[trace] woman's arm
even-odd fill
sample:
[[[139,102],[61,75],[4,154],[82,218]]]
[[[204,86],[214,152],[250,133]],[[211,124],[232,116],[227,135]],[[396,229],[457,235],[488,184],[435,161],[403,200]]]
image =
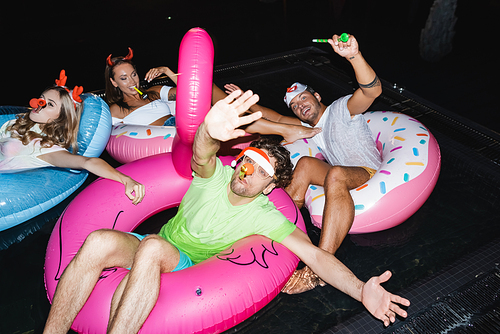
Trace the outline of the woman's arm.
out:
[[[163,74],[166,75],[177,85],[177,77],[178,75],[173,72],[170,68],[165,66],[163,66],[159,67],[153,68],[148,71],[145,76],[145,80],[149,82],[155,78]]]
[[[48,153],[37,157],[57,167],[76,169],[84,169],[98,176],[116,181],[122,183],[125,187],[125,194],[135,205],[141,202],[145,194],[145,187],[128,176],[111,167],[107,162],[99,158],[90,158],[72,154],[66,151],[56,151],[58,152]]]

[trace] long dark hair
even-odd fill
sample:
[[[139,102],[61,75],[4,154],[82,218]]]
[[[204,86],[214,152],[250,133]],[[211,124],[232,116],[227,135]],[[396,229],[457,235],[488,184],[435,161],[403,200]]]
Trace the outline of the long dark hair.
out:
[[[114,104],[118,105],[122,111],[123,110],[129,111],[133,108],[125,102],[123,92],[117,87],[113,86],[110,79],[113,79],[115,74],[114,69],[117,65],[128,63],[137,71],[135,64],[131,60],[125,59],[125,57],[118,56],[111,58],[112,66],[110,66],[106,61],[105,76],[105,99],[109,106]],[[160,98],[160,96],[157,92],[150,90],[144,89],[141,87],[142,91],[147,94],[146,101],[151,102]]]

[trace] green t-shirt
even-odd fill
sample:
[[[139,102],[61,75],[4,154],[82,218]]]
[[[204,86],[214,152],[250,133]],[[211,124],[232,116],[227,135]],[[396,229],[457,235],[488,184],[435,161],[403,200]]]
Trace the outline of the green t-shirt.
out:
[[[287,236],[294,231],[295,225],[289,221],[284,216],[265,195],[260,195],[247,205],[234,206],[228,201],[227,188],[234,170],[229,166],[223,166],[218,158],[214,175],[206,179],[195,176],[179,207],[178,213],[166,224],[162,228],[159,235],[176,246],[190,257],[194,263],[200,262],[229,247],[235,242],[247,236],[255,234],[263,235],[280,243]]]

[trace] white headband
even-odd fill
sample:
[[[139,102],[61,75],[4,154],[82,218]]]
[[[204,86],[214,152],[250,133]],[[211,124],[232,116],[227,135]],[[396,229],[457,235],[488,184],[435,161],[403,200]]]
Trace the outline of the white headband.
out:
[[[236,160],[232,160],[231,166],[234,168],[236,165],[236,161],[240,159],[243,155],[246,155],[252,159],[262,167],[269,175],[269,176],[273,177],[275,173],[273,168],[270,162],[269,158],[265,152],[257,148],[253,147],[247,147],[237,156]]]
[[[295,98],[298,95],[305,91],[307,88],[307,86],[298,82],[297,82],[290,86],[287,90],[284,99],[284,101],[290,109],[290,103],[294,97]]]

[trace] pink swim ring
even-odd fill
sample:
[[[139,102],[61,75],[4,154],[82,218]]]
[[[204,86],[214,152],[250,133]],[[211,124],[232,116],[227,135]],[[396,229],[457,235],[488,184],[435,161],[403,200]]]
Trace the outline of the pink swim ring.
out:
[[[382,158],[382,164],[375,174],[368,182],[357,188],[350,191],[355,207],[355,218],[349,233],[354,234],[374,232],[389,229],[402,223],[417,211],[425,202],[433,190],[439,176],[441,159],[439,147],[437,141],[427,128],[419,121],[405,114],[394,112],[377,111],[364,114]],[[306,193],[305,205],[311,216],[311,220],[314,225],[321,228],[323,211],[325,200],[323,187],[310,185]],[[282,143],[290,152],[294,166],[302,156],[311,156],[324,160],[320,150],[312,140],[298,140],[293,143]]]
[[[179,69],[188,74],[184,82],[179,78],[179,91],[177,128],[179,135],[175,137],[172,152],[149,157],[121,166],[119,170],[146,185],[146,196],[141,204],[134,206],[123,194],[123,185],[109,180],[99,179],[87,187],[71,202],[56,224],[48,243],[45,265],[45,282],[49,300],[52,300],[59,279],[63,271],[92,231],[103,228],[112,228],[123,231],[132,231],[149,217],[165,209],[178,206],[191,181],[189,162],[192,152],[191,148],[195,132],[210,107],[213,53],[212,42],[207,33],[198,27],[188,32],[181,43]],[[237,242],[229,249],[209,259],[182,271],[162,275],[159,299],[142,328],[140,333],[218,333],[230,328],[246,319],[263,307],[277,295],[298,264],[298,258],[285,247],[262,236],[251,236]],[[128,271],[122,268],[112,268],[103,272],[91,295],[72,325],[72,329],[81,333],[106,333],[111,299],[116,288]],[[280,189],[275,189],[269,196],[279,210],[291,221],[304,230],[304,221],[288,195]],[[226,165],[233,157],[222,158]]]

